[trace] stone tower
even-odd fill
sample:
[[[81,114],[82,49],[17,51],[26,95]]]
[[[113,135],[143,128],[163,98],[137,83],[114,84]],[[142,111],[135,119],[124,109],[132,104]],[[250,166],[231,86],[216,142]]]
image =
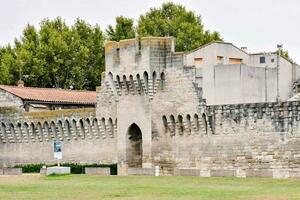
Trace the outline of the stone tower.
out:
[[[194,73],[192,69],[184,69],[184,53],[174,53],[174,38],[147,37],[140,40],[135,39],[123,40],[119,42],[110,42],[106,43],[105,50],[106,63],[105,70],[105,78],[103,79],[101,91],[98,96],[98,103],[96,114],[98,119],[117,119],[117,140],[118,162],[119,166],[132,167],[152,168],[154,163],[153,152],[158,151],[161,145],[167,150],[171,150],[170,142],[163,139],[167,133],[174,134],[176,130],[180,130],[186,128],[191,129],[191,117],[198,116],[199,106],[200,101],[199,88],[193,82]],[[166,116],[172,116],[171,123],[172,130],[166,130],[164,124],[168,121]],[[188,116],[189,120],[186,117],[189,112],[194,114]]]

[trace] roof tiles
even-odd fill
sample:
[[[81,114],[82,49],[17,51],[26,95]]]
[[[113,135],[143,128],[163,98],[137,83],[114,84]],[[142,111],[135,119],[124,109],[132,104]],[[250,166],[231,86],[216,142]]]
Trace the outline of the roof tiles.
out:
[[[49,102],[55,103],[74,104],[78,104],[95,105],[96,103],[96,97],[97,95],[95,91],[85,91],[71,90],[67,90],[55,88],[48,88],[26,87],[11,86],[5,85],[0,85],[0,89],[4,90],[24,100],[32,101]]]

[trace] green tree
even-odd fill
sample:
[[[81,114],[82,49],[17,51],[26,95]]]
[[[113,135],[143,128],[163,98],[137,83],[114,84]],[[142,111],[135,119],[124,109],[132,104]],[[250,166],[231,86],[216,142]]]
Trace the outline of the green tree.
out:
[[[209,42],[219,40],[223,40],[218,32],[212,32],[205,30],[201,20],[201,17],[195,14],[194,12],[186,10],[185,6],[178,5],[171,2],[163,3],[161,7],[157,8],[151,8],[150,11],[145,14],[140,16],[138,21],[137,32],[140,37],[147,36],[172,36],[176,38],[176,51],[188,51],[196,48]]]
[[[46,19],[41,22],[39,30],[30,25],[26,26],[20,39],[16,39],[13,47],[8,46],[1,49],[0,59],[1,75],[0,82],[7,84],[15,84],[21,76],[26,86],[71,88],[94,90],[96,86],[100,85],[101,81],[101,73],[104,69],[104,51],[103,46],[105,38],[103,33],[98,25],[92,26],[78,18],[72,26],[69,26],[59,17],[53,20]]]
[[[116,18],[116,24],[114,28],[112,25],[109,25],[106,31],[108,39],[108,40],[113,41],[118,41],[123,39],[127,39],[134,38],[135,36],[134,20],[130,18],[122,17],[124,16],[120,16]]]
[[[10,70],[16,66],[16,60],[14,50],[10,45],[8,45],[5,47],[0,48],[0,84],[12,84],[12,75]]]

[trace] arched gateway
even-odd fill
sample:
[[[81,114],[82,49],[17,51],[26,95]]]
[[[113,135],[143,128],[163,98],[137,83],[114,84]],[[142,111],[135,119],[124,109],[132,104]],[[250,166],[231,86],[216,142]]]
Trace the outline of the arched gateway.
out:
[[[142,133],[139,127],[134,123],[130,125],[129,129],[128,127],[127,138],[127,162],[129,167],[142,167]]]

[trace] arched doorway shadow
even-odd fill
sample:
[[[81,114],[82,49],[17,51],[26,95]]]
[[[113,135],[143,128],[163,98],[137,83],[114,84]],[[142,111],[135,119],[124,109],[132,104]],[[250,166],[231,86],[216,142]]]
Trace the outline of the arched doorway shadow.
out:
[[[127,133],[127,163],[129,167],[133,167],[137,168],[142,167],[142,133],[138,125],[134,123],[129,126]]]

